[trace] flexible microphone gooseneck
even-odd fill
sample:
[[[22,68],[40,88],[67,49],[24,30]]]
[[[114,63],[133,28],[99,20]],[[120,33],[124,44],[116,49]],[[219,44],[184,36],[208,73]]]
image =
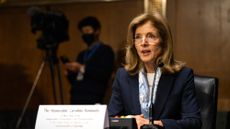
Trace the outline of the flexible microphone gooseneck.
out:
[[[157,68],[160,67],[164,66],[163,65],[163,63],[161,63],[158,65],[159,66],[155,68],[155,72],[154,76],[153,85],[151,91],[151,95],[150,93],[151,97],[150,100],[149,115],[149,124],[145,124],[141,126],[141,129],[160,129],[161,127],[157,125],[154,125],[153,112],[154,114],[154,105],[152,101],[153,101],[153,93],[155,92],[153,92],[156,87],[155,84],[157,72]]]

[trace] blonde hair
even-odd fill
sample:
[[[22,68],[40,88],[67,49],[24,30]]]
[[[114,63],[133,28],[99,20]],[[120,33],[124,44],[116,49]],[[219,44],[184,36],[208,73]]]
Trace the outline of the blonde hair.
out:
[[[182,62],[174,60],[173,51],[173,41],[171,31],[169,26],[164,18],[158,13],[144,13],[134,18],[129,25],[128,29],[127,40],[125,56],[125,69],[132,75],[137,73],[143,66],[143,64],[140,59],[138,55],[134,44],[133,41],[136,29],[140,26],[150,21],[155,28],[157,28],[158,31],[161,38],[161,53],[157,59],[156,62],[157,65],[163,65],[161,69],[163,73],[174,73],[180,70],[186,64]]]

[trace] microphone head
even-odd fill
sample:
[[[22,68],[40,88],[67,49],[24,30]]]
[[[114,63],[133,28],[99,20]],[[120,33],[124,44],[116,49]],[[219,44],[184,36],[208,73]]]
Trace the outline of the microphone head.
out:
[[[157,67],[163,67],[164,65],[163,61],[162,63],[162,59],[163,58],[159,57],[155,60],[155,65],[156,63]]]
[[[163,67],[164,65],[164,63],[163,62],[159,62],[158,67]]]

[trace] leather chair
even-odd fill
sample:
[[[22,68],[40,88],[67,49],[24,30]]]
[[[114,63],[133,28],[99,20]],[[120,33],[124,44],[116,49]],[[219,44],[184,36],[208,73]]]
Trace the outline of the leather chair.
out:
[[[218,88],[218,79],[214,77],[203,76],[199,75],[195,75],[194,78],[196,93],[199,105],[200,105],[201,109],[201,113],[202,127],[201,129],[214,129],[216,128],[216,124],[217,106]]]

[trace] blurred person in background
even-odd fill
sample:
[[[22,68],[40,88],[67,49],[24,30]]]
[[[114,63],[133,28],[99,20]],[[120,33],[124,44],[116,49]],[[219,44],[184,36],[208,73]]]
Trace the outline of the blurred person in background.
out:
[[[82,35],[81,36],[82,39],[87,46],[86,50],[81,51],[74,62],[69,62],[65,63],[66,75],[71,85],[71,104],[90,104],[103,103],[104,98],[106,90],[114,68],[114,53],[111,47],[105,44],[101,41],[99,37],[100,35],[101,25],[97,18],[92,16],[88,16],[80,21],[78,24],[78,28]]]

